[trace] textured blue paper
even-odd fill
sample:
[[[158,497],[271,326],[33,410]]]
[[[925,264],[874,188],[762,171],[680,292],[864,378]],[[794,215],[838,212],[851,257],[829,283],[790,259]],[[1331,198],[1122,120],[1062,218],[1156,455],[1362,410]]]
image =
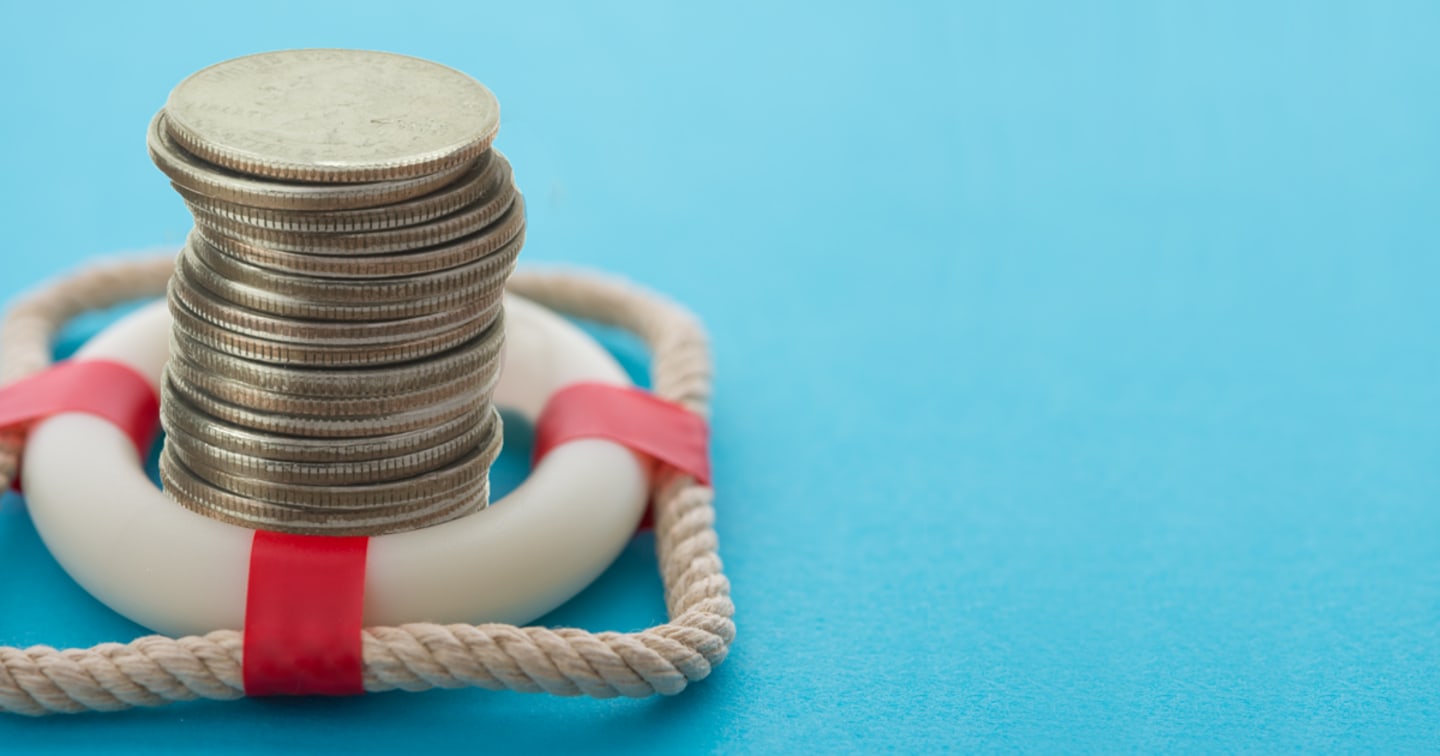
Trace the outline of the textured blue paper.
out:
[[[1440,745],[1440,267],[1440,11],[1434,3],[1130,3],[756,4],[556,5],[527,3],[5,3],[1,5],[0,297],[6,298],[101,254],[178,243],[190,224],[180,202],[144,154],[144,127],[173,84],[201,66],[243,53],[296,46],[375,47],[434,58],[483,78],[504,104],[500,141],[530,201],[529,262],[571,262],[624,274],[690,304],[710,325],[719,362],[715,425],[721,537],[742,631],[731,659],[713,678],[674,700],[600,702],[478,692],[186,705],[124,715],[0,721],[0,749],[219,750],[760,752],[882,750],[1432,750]],[[0,644],[82,646],[141,634],[75,588],[45,553],[14,499],[0,507]],[[649,542],[640,542],[599,585],[546,621],[637,630],[664,616]]]

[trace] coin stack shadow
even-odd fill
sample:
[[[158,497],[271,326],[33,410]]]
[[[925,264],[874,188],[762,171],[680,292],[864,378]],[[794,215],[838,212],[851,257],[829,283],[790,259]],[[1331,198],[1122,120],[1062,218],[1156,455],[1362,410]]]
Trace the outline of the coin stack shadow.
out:
[[[175,325],[162,394],[162,424],[168,436],[160,464],[164,489],[179,504],[220,520],[258,529],[324,535],[375,535],[425,527],[473,512],[489,502],[488,471],[501,449],[502,425],[492,401],[504,348],[503,289],[524,240],[524,207],[505,158],[485,144],[480,155],[460,154],[423,175],[362,183],[284,181],[207,162],[185,147],[162,110],[150,125],[150,155],[186,201],[197,223],[181,252],[168,294]]]

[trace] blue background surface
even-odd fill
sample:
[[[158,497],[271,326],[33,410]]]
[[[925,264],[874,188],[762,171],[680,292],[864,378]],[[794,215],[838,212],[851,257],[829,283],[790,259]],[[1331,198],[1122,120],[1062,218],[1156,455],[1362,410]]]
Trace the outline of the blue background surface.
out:
[[[218,4],[0,4],[0,69],[5,72],[0,183],[0,297],[6,298],[101,254],[178,243],[190,224],[180,202],[144,154],[144,128],[172,86],[195,69],[243,53],[299,46],[377,47],[431,58],[470,72],[495,89],[505,110],[500,140],[530,201],[529,262],[570,262],[620,273],[688,302],[711,327],[719,363],[715,432],[722,545],[740,614],[734,656],[713,678],[674,700],[595,702],[479,692],[188,705],[120,715],[0,721],[0,747],[269,748],[706,751],[1011,749],[1058,750],[1433,750],[1440,745],[1440,227],[1440,6],[1430,3],[1055,3],[742,6],[245,2],[233,15]],[[0,644],[88,645],[143,633],[82,594],[43,551],[18,501],[0,507]],[[641,540],[598,585],[546,622],[638,630],[664,617],[650,543]]]

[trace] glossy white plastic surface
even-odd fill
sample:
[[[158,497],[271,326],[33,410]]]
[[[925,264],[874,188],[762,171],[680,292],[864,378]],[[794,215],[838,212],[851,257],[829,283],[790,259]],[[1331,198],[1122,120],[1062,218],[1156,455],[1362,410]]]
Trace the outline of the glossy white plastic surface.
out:
[[[622,551],[643,516],[648,496],[646,465],[635,454],[608,440],[578,440],[556,447],[519,487],[481,512],[431,528],[370,539],[364,620],[367,626],[427,621],[444,623],[529,622],[561,604],[594,580]],[[39,423],[28,439],[23,472],[30,513],[47,547],[67,572],[91,594],[124,616],[155,631],[176,636],[243,627],[251,530],[215,521],[176,505],[147,478],[129,440],[119,429],[93,416],[71,413]],[[534,421],[551,393],[575,381],[592,381],[628,385],[628,378],[611,356],[578,328],[532,302],[508,296],[506,364],[495,401]],[[87,344],[76,358],[101,358],[127,363],[158,385],[168,353],[170,318],[162,302],[122,319]]]

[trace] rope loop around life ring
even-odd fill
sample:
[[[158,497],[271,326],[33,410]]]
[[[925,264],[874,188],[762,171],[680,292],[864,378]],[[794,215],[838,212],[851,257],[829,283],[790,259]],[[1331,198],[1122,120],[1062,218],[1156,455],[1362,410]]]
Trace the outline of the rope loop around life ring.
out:
[[[377,537],[379,565],[367,590],[366,618],[376,624],[362,633],[363,686],[369,692],[467,686],[601,697],[673,694],[705,676],[723,660],[734,637],[733,607],[715,546],[713,491],[685,474],[666,469],[655,479],[654,511],[658,552],[671,622],[642,632],[627,634],[493,624],[409,624],[386,626],[417,610],[441,619],[473,614],[531,619],[576,592],[613,558],[619,538],[643,512],[645,490],[640,460],[614,443],[596,439],[573,442],[574,450],[561,448],[536,471],[534,490],[575,496],[553,482],[585,479],[607,469],[610,498],[582,528],[594,536],[596,523],[609,522],[612,532],[590,539],[592,553],[551,576],[550,584],[512,593],[509,606],[402,606],[416,579],[384,564],[405,565],[439,541],[421,531]],[[80,569],[59,552],[57,556],[88,589],[142,623],[193,634],[177,639],[159,636],[77,650],[0,648],[0,710],[32,715],[151,706],[197,698],[230,699],[244,695],[241,634],[234,630],[207,631],[206,621],[233,622],[234,603],[213,602],[222,609],[182,616],[106,594],[103,571]],[[684,309],[628,285],[589,274],[521,272],[512,279],[509,290],[539,304],[514,299],[513,309],[536,333],[515,342],[574,355],[584,353],[586,338],[543,308],[632,330],[651,346],[654,393],[703,417],[708,413],[710,362],[703,330]],[[169,259],[98,265],[20,302],[3,325],[0,383],[8,383],[48,368],[51,338],[62,324],[83,312],[160,294],[173,266]],[[134,457],[121,433],[93,417],[64,415],[36,428],[34,438],[41,460],[26,460],[31,499],[113,490],[61,487],[66,493],[50,492],[48,458],[87,436]],[[550,393],[576,381],[623,382],[625,377],[593,352],[567,367],[550,367],[525,376],[510,395],[523,414],[532,416]],[[123,331],[96,347],[103,357],[125,359],[127,350],[105,354],[105,345],[146,341],[164,329],[163,313],[141,311],[117,327]],[[0,435],[0,480],[8,483],[16,472],[23,437],[11,431]],[[48,546],[64,539],[43,521],[57,508],[31,503]],[[509,364],[547,364],[544,355],[521,356]],[[237,528],[186,512],[209,528]],[[397,542],[390,558],[386,556],[385,537]],[[516,520],[530,504],[510,507]],[[439,569],[446,561],[438,556],[429,569]],[[405,538],[429,543],[403,545]]]

